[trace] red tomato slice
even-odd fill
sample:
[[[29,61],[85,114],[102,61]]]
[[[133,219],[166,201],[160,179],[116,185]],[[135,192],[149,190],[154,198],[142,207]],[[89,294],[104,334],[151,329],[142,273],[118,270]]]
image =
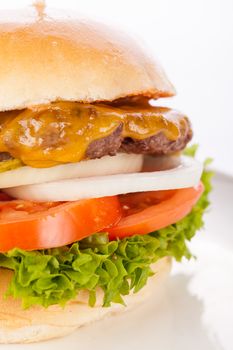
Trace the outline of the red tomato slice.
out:
[[[27,201],[13,200],[9,201],[7,197],[2,196],[0,204],[0,252],[5,252],[16,247],[27,250],[33,250],[58,247],[77,241],[114,224],[121,218],[121,209],[119,201],[116,196],[84,200],[68,203],[35,203]]]
[[[202,182],[196,187],[176,190],[166,191],[148,192],[132,194],[121,196],[120,200],[121,202],[123,211],[125,215],[116,225],[108,229],[110,239],[122,238],[138,234],[146,234],[161,229],[178,221],[185,217],[190,211],[200,197],[204,189]]]

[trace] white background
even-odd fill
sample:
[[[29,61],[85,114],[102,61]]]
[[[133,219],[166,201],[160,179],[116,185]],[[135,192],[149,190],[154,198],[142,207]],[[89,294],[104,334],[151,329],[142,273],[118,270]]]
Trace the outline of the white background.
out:
[[[169,77],[176,87],[178,96],[172,99],[160,100],[160,104],[178,108],[189,116],[193,124],[195,135],[195,139],[201,146],[201,157],[210,156],[214,158],[214,167],[233,175],[233,110],[232,106],[233,94],[233,0],[144,0],[140,1],[120,0],[47,0],[47,6],[76,9],[79,13],[97,19],[106,21],[132,33],[140,38],[147,44],[162,63]],[[0,0],[0,6],[4,8],[21,7],[32,2],[25,0]]]

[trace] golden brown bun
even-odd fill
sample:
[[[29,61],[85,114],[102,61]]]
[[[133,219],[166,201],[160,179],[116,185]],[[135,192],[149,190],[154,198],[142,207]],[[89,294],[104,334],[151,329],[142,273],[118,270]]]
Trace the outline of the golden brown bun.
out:
[[[122,97],[139,95],[154,98],[170,96],[174,95],[174,89],[159,65],[149,57],[145,55],[142,49],[130,38],[103,25],[91,22],[86,22],[77,18],[71,13],[49,9],[44,13],[33,7],[24,10],[0,12],[0,111],[15,109],[21,109],[31,105],[47,103],[52,101],[61,100],[90,102],[97,101],[111,101]]]
[[[164,258],[155,263],[152,267],[156,274],[148,280],[147,284],[140,292],[124,297],[127,307],[118,304],[114,304],[108,308],[101,307],[102,294],[99,290],[97,297],[97,305],[93,308],[89,307],[87,303],[88,297],[86,293],[79,294],[78,301],[71,302],[63,309],[57,306],[52,306],[47,309],[36,307],[26,310],[22,310],[21,304],[18,300],[8,299],[2,299],[11,277],[11,271],[0,269],[1,278],[0,293],[0,343],[24,343],[35,342],[66,335],[78,328],[100,319],[106,316],[127,310],[142,302],[152,293],[158,297],[159,288],[162,284],[170,270],[171,262],[171,258]]]

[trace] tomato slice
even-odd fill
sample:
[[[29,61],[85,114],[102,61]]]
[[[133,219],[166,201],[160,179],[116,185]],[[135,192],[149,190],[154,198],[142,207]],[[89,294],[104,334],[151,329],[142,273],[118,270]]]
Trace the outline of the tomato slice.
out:
[[[161,229],[178,221],[187,215],[200,197],[204,189],[202,182],[197,187],[175,190],[137,193],[121,196],[120,199],[124,215],[120,221],[114,226],[108,229],[110,239],[122,238],[138,234],[146,234]]]
[[[82,200],[74,202],[64,203],[35,203],[27,201],[14,200],[10,200],[6,197],[0,195],[0,252],[5,252],[16,247],[27,250],[33,250],[58,247],[77,241],[114,224],[121,218],[121,209],[119,201],[117,197],[106,197],[95,199]]]

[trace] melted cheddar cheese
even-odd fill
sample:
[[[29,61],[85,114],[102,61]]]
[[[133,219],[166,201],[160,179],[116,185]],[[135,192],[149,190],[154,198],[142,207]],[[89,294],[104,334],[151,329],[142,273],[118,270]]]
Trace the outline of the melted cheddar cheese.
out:
[[[93,104],[84,104],[73,102],[59,102],[46,105],[35,106],[21,111],[2,112],[0,116],[0,152],[8,152],[15,158],[19,159],[25,164],[35,167],[48,167],[63,163],[76,162],[86,158],[86,150],[91,143],[96,140],[110,135],[119,125],[123,125],[122,137],[128,137],[142,140],[158,133],[162,131],[169,140],[176,140],[180,135],[180,131],[185,122],[187,124],[187,118],[173,110],[166,108],[147,106],[129,106],[113,107],[109,105]]]

